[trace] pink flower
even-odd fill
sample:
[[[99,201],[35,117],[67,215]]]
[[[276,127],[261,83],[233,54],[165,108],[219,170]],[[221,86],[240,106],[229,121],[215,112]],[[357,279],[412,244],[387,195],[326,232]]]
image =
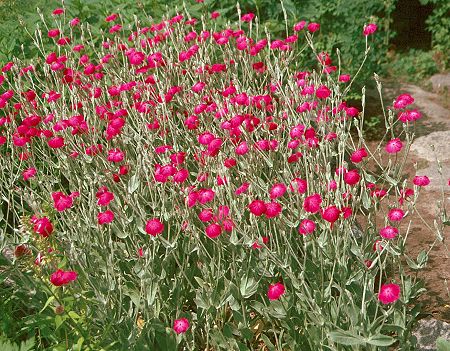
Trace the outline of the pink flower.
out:
[[[352,186],[357,184],[361,178],[357,170],[350,170],[344,174],[344,182],[347,184]]]
[[[402,109],[411,104],[414,103],[414,99],[411,95],[407,94],[402,94],[398,96],[393,105],[395,109]]]
[[[341,75],[340,75],[338,79],[340,83],[341,82],[346,82],[350,81],[351,76],[348,74],[343,74]]]
[[[266,208],[265,212],[266,218],[272,218],[276,217],[280,214],[282,210],[282,205],[277,202],[273,201],[265,204]]]
[[[96,194],[97,200],[97,205],[102,206],[107,206],[114,198],[114,194],[108,191],[108,188],[105,186],[101,187],[100,187]]]
[[[185,333],[188,329],[190,325],[188,319],[184,318],[181,318],[174,321],[173,330],[178,334]]]
[[[117,163],[123,161],[124,157],[124,154],[120,149],[116,148],[115,149],[109,150],[107,160],[111,162]]]
[[[208,225],[205,230],[206,236],[207,236],[212,239],[216,238],[221,235],[222,231],[222,227],[218,224],[217,223],[213,223],[213,224]]]
[[[301,21],[297,23],[296,23],[293,28],[295,32],[301,31],[304,27],[305,27],[306,23],[305,21]]]
[[[367,36],[374,33],[377,29],[377,25],[375,24],[369,24],[365,26],[363,32],[364,36]]]
[[[61,212],[69,208],[73,205],[73,199],[71,196],[63,194],[62,192],[53,192],[52,195],[51,194],[54,204],[54,208],[59,212]]]
[[[50,277],[50,281],[53,285],[58,286],[66,285],[67,284],[77,279],[77,273],[73,271],[64,271],[60,269],[57,270],[57,271],[53,273]]]
[[[307,190],[307,181],[300,178],[294,178],[291,182],[290,187],[290,191],[295,192],[297,191],[298,193],[302,194],[306,192]]]
[[[404,123],[409,122],[413,122],[421,118],[422,116],[420,112],[416,109],[412,110],[406,110],[402,112],[398,115],[398,119],[402,122]]]
[[[313,233],[316,227],[316,225],[314,221],[308,219],[304,219],[300,224],[299,229],[298,228],[299,233],[303,235],[307,235]]]
[[[255,14],[253,13],[246,13],[248,14],[244,14],[241,18],[242,21],[247,22],[251,22],[255,16]]]
[[[286,186],[282,183],[278,183],[273,185],[269,193],[270,195],[270,199],[275,199],[284,195],[287,189]]]
[[[285,292],[285,288],[283,284],[281,283],[277,283],[275,284],[271,284],[268,289],[267,295],[270,301],[271,300],[278,300]]]
[[[36,218],[34,215],[31,221],[34,224],[33,231],[43,237],[48,237],[53,231],[53,227],[51,222],[48,217]]]
[[[152,236],[157,236],[157,235],[162,233],[164,229],[164,226],[159,219],[152,219],[147,221],[145,229],[146,233]]]
[[[111,22],[116,20],[118,17],[118,15],[114,13],[115,14],[112,14],[106,17],[105,21],[107,22]]]
[[[248,189],[250,185],[249,183],[243,183],[240,187],[236,189],[235,193],[236,195],[240,195],[247,192]]]
[[[50,139],[49,138],[48,142],[47,142],[50,147],[54,149],[63,147],[64,145],[64,138],[62,137],[54,137]]]
[[[107,211],[98,213],[97,217],[98,221],[98,224],[102,225],[105,224],[111,223],[114,219],[114,214],[112,211],[108,210]]]
[[[415,176],[413,180],[413,183],[414,185],[423,187],[429,185],[430,183],[430,179],[426,176]]]
[[[252,214],[256,216],[260,216],[266,212],[266,204],[261,200],[253,200],[248,206],[249,209]]]
[[[390,284],[383,284],[380,289],[380,291],[378,295],[378,299],[381,303],[385,304],[389,304],[394,302],[398,300],[400,296],[400,286],[396,284],[392,283]]]
[[[397,153],[402,150],[403,144],[399,138],[394,138],[387,143],[385,147],[386,152],[391,153]]]
[[[303,209],[307,212],[311,213],[315,213],[319,212],[321,203],[322,203],[322,199],[320,195],[318,194],[313,194],[313,195],[306,197],[303,203]]]
[[[313,23],[308,24],[307,28],[309,32],[313,33],[319,30],[320,28],[320,24],[316,23],[313,22]]]
[[[48,36],[49,38],[53,38],[59,35],[60,33],[61,32],[57,29],[50,29],[48,32]]]
[[[340,211],[336,206],[330,206],[323,210],[322,214],[322,218],[328,222],[329,222],[332,224],[339,219]]]
[[[24,181],[26,181],[31,178],[33,178],[36,174],[37,172],[35,168],[34,167],[26,170],[22,173]]]
[[[364,157],[366,157],[368,156],[367,152],[365,148],[361,148],[353,152],[350,158],[353,163],[358,163],[362,161]]]
[[[331,92],[331,90],[327,87],[325,85],[321,85],[321,86],[317,88],[316,93],[316,97],[320,99],[324,99],[330,96]]]
[[[249,150],[249,146],[248,148],[247,142],[243,141],[236,147],[235,151],[237,155],[245,155]]]
[[[398,234],[399,232],[397,228],[391,226],[387,226],[383,228],[382,228],[379,233],[380,233],[380,236],[386,239],[390,239],[388,240],[395,238]]]
[[[388,214],[388,219],[391,221],[399,221],[403,219],[404,217],[404,211],[398,208],[394,208],[390,210]]]
[[[76,17],[76,18],[71,19],[69,22],[70,26],[75,27],[73,26],[77,26],[80,22],[80,19]]]

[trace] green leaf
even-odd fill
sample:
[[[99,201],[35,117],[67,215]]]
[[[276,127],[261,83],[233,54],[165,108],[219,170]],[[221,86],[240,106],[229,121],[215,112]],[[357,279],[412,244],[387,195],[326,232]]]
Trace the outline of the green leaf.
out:
[[[393,344],[396,340],[393,338],[392,337],[381,334],[377,334],[379,335],[372,336],[368,339],[366,340],[367,342],[368,343],[375,346],[381,346],[379,347],[385,346],[389,346]]]
[[[441,337],[439,337],[436,342],[437,351],[450,351],[450,340],[447,340]]]
[[[20,351],[32,351],[30,350],[34,349],[35,343],[35,341],[34,337],[31,338],[25,341],[22,341],[20,345]]]
[[[361,345],[365,344],[365,340],[361,337],[350,332],[346,331],[344,331],[336,330],[329,333],[328,335],[331,340],[339,344],[351,346],[352,345]]]
[[[371,200],[367,192],[368,191],[363,191],[362,194],[362,202],[363,206],[365,209],[369,209],[371,206]]]
[[[254,278],[249,278],[245,275],[242,280],[240,285],[240,289],[241,295],[245,298],[247,298],[253,295],[257,291],[258,285]]]
[[[139,178],[137,174],[134,174],[130,179],[128,183],[128,193],[131,194],[132,194],[139,188],[140,182]]]
[[[56,315],[55,318],[55,329],[57,329],[61,326],[65,319],[60,315]]]
[[[39,313],[41,313],[48,307],[50,303],[54,301],[55,297],[53,295],[49,297],[46,302],[44,306],[40,311]]]

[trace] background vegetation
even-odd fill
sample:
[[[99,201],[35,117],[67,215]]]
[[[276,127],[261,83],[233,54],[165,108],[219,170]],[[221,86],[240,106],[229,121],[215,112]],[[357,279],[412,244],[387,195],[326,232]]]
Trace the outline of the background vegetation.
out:
[[[409,81],[420,81],[425,77],[448,68],[449,58],[445,53],[450,51],[450,3],[445,0],[420,0],[421,5],[433,5],[433,10],[426,20],[427,29],[432,35],[432,51],[404,50],[389,56],[390,41],[396,34],[392,29],[392,16],[399,0],[376,0],[364,1],[342,0],[331,1],[325,0],[283,0],[289,26],[301,20],[315,21],[321,24],[319,41],[322,45],[316,49],[329,52],[334,64],[339,64],[336,49],[340,50],[340,60],[343,70],[354,75],[364,55],[364,43],[360,42],[361,29],[365,23],[376,23],[378,27],[377,35],[370,38],[373,49],[366,62],[361,84],[366,84],[375,72],[379,74],[394,72]],[[159,19],[165,12],[171,15],[186,6],[193,16],[209,16],[212,11],[218,11],[222,14],[218,19],[218,25],[237,20],[236,0],[206,0],[202,3],[198,3],[193,0],[186,1],[184,6],[182,1],[152,0],[134,0],[130,1],[114,0],[66,0],[67,15],[86,19],[99,34],[101,28],[106,28],[105,17],[113,11],[120,13],[126,20],[130,20],[142,10],[151,16]],[[0,2],[0,33],[7,34],[0,37],[0,64],[8,61],[12,56],[30,58],[35,54],[30,37],[26,31],[33,32],[40,20],[36,7],[45,15],[49,15],[54,8],[62,5],[60,0],[7,0]],[[274,36],[285,34],[284,13],[281,2],[270,0],[243,0],[239,2],[243,13],[254,12]]]

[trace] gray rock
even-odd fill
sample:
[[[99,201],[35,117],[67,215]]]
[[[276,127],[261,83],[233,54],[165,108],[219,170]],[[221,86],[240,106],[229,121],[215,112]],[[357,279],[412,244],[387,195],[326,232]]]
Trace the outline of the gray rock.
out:
[[[429,80],[433,88],[433,91],[438,92],[442,92],[446,90],[446,88],[449,93],[450,91],[450,73],[445,73],[443,74],[437,74],[432,76]]]
[[[433,351],[437,350],[436,345],[436,340],[440,337],[450,341],[450,324],[433,318],[418,320],[418,324],[412,334],[417,337],[417,351]]]
[[[411,147],[411,151],[414,151],[419,157],[424,159],[430,162],[436,162],[436,157],[440,161],[450,160],[450,130],[445,131],[440,131],[431,133],[428,135],[417,138],[413,143]],[[435,147],[433,152],[432,144]]]

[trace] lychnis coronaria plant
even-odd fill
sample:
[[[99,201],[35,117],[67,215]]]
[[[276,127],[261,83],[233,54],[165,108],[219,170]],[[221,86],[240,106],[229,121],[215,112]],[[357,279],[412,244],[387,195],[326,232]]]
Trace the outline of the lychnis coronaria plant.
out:
[[[428,185],[428,178],[406,179],[401,171],[412,137],[412,126],[421,113],[409,108],[415,99],[403,94],[385,110],[387,132],[378,148],[367,144],[363,136],[364,112],[345,101],[355,79],[339,66],[337,54],[316,51],[314,42],[321,25],[305,18],[279,38],[270,37],[252,13],[241,14],[240,21],[221,28],[215,22],[221,11],[207,14],[199,20],[182,11],[155,21],[140,14],[133,23],[124,23],[119,12],[105,18],[108,28],[101,39],[91,36],[88,22],[70,16],[70,9],[58,9],[31,35],[42,56],[32,62],[15,59],[3,67],[0,77],[0,136],[1,192],[3,204],[4,245],[18,253],[10,261],[15,289],[33,289],[36,304],[28,313],[45,313],[54,324],[49,328],[61,338],[37,333],[42,345],[78,349],[193,350],[320,350],[374,349],[394,345],[409,347],[411,327],[419,310],[414,303],[422,291],[415,278],[405,273],[405,242],[409,232],[401,225],[414,211],[420,187]],[[368,53],[377,26],[370,22],[360,32]],[[426,258],[416,262],[407,258],[415,270],[424,266]],[[43,325],[23,325],[30,334]],[[303,65],[315,58],[315,66]]]

